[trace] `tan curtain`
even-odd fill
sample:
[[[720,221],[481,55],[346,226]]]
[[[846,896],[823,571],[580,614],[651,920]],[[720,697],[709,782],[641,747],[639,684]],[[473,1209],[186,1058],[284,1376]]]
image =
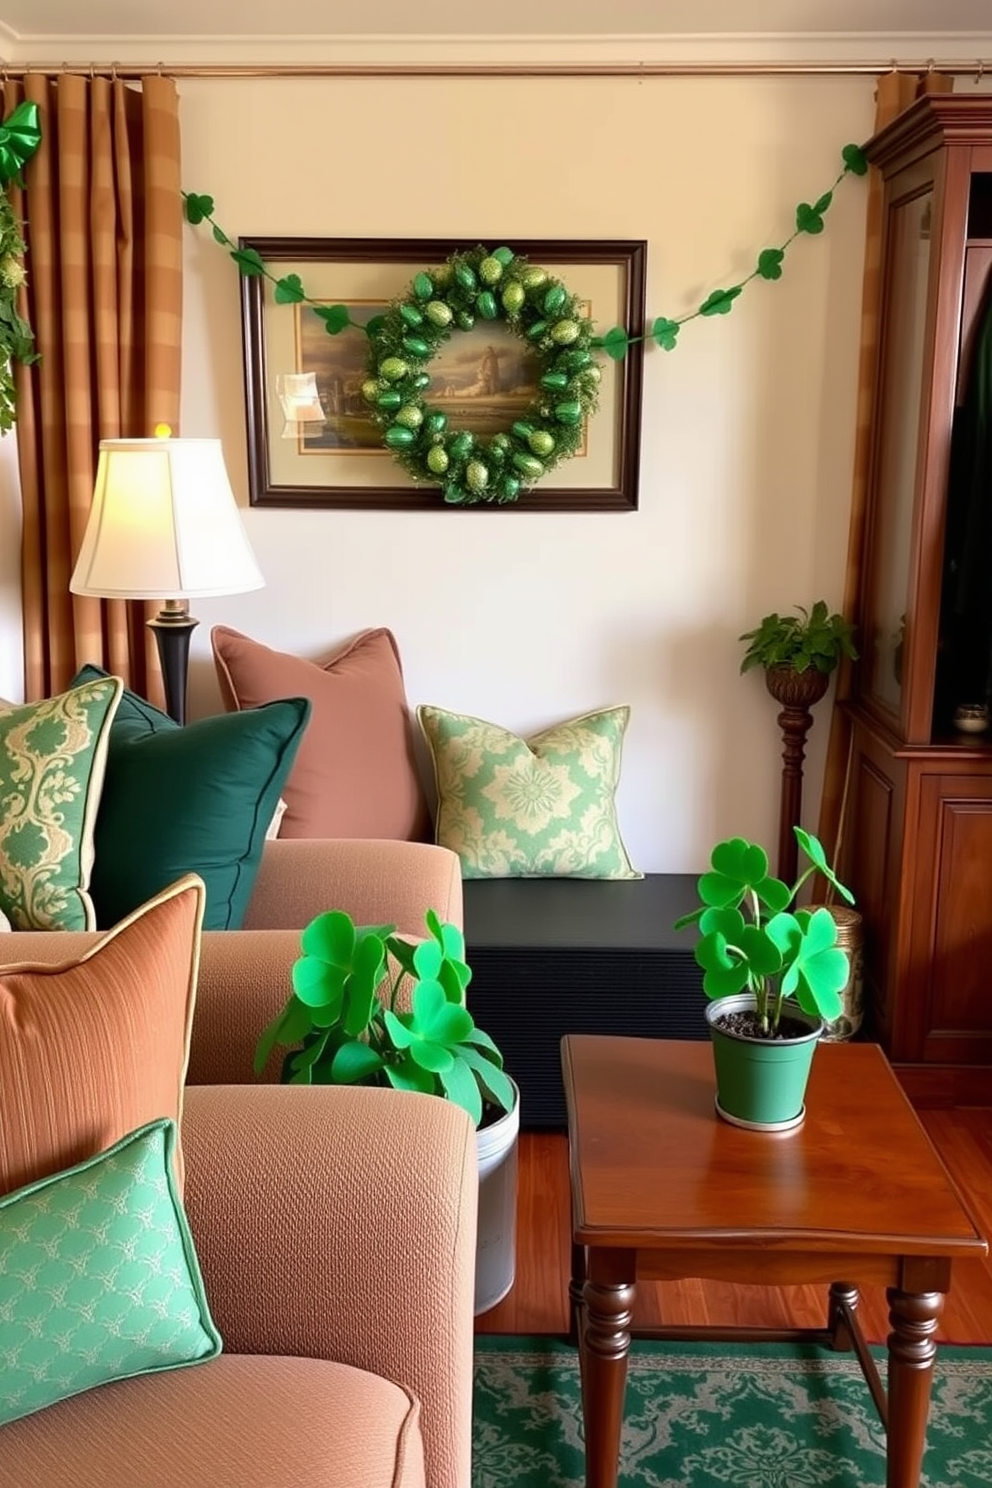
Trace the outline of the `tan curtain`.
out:
[[[881,175],[871,167],[868,186],[865,260],[862,305],[856,435],[847,562],[842,612],[857,624],[859,620],[859,602],[873,412],[874,376],[877,357],[881,279],[882,185]],[[846,713],[837,705],[850,695],[850,664],[842,661],[839,671],[828,741],[818,831],[832,862],[836,857],[842,832],[850,756],[850,727]],[[894,71],[880,77],[876,91],[875,133],[887,125],[923,93],[953,91],[953,79],[933,71],[923,75]]]
[[[33,328],[41,361],[17,372],[17,434],[23,505],[22,574],[25,641],[25,697],[30,700],[62,690],[80,665],[90,661],[122,676],[140,694],[162,700],[157,658],[142,605],[77,597],[67,589],[91,502],[99,439],[150,436],[161,421],[178,432],[182,309],[182,222],[178,102],[174,80],[154,75],[138,85],[115,79],[29,74],[4,89],[4,115],[24,97],[39,104],[43,141],[26,170],[27,188],[14,203],[25,219],[28,280],[24,310]]]

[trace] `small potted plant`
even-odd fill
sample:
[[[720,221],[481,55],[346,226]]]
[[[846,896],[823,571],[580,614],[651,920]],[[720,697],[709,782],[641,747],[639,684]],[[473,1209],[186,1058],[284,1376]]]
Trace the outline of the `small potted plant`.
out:
[[[676,921],[676,929],[697,923],[700,934],[693,955],[703,971],[703,990],[710,1001],[705,1011],[714,1048],[718,1114],[735,1124],[759,1130],[784,1130],[803,1120],[805,1089],[816,1043],[826,1024],[842,1013],[841,992],[849,980],[849,956],[837,943],[837,925],[828,908],[795,908],[795,899],[806,880],[819,871],[845,900],[853,904],[851,892],[837,879],[817,838],[796,826],[793,834],[809,863],[791,887],[771,875],[765,849],[742,838],[731,838],[713,847],[710,869],[698,879],[699,908]]]
[[[829,677],[843,657],[858,659],[853,639],[853,626],[837,612],[831,614],[825,601],[817,600],[810,610],[797,605],[795,615],[780,615],[774,612],[764,617],[756,628],[741,635],[739,640],[749,642],[739,668],[744,673],[756,666],[764,667],[767,689],[782,705],[809,706],[825,694]]]
[[[506,1294],[513,1282],[515,1257],[516,1140],[519,1128],[518,1088],[503,1069],[503,1059],[491,1037],[477,1027],[464,1002],[471,976],[461,931],[428,909],[425,919],[428,937],[415,943],[396,935],[394,925],[358,927],[347,913],[335,909],[316,916],[301,934],[301,955],[291,968],[292,991],[284,1006],[259,1037],[255,1058],[255,1074],[261,1074],[276,1046],[286,1047],[280,1078],[287,1084],[379,1085],[436,1095],[457,1102],[476,1124],[480,1182],[475,1312],[487,1310]]]

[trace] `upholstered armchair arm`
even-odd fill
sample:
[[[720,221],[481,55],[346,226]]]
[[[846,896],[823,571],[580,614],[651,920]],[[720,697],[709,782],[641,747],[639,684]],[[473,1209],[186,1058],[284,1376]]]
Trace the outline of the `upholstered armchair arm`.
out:
[[[291,966],[300,953],[300,929],[263,931],[203,931],[187,1073],[187,1084],[256,1084],[253,1064],[255,1050],[260,1033],[283,1006],[291,990]],[[59,964],[74,961],[101,942],[104,932],[56,932],[28,931],[0,936],[0,964],[21,963]],[[271,1083],[279,1082],[282,1050],[275,1051],[261,1079]]]
[[[358,924],[394,923],[402,934],[423,935],[425,909],[434,908],[442,919],[462,925],[462,884],[458,856],[447,849],[431,844],[391,840],[345,839],[277,839],[267,842],[245,922],[245,929],[301,929],[317,914],[331,907],[346,910]]]
[[[259,1036],[290,996],[292,963],[301,955],[300,930],[203,931],[198,982],[190,1043],[187,1085],[257,1083],[252,1062]],[[268,1083],[279,1082],[283,1049],[276,1049],[260,1079]]]
[[[229,1352],[309,1356],[334,1359],[388,1377],[412,1390],[420,1399],[429,1488],[469,1488],[477,1164],[474,1129],[462,1109],[435,1097],[383,1089],[213,1086],[187,1089],[183,1124],[187,1210],[213,1316]]]
[[[458,855],[437,845],[388,840],[338,839],[329,840],[279,839],[267,842],[246,922],[246,930],[204,931],[187,1079],[191,1085],[254,1082],[253,1057],[259,1035],[289,996],[291,966],[300,953],[300,932],[314,915],[331,908],[347,910],[358,924],[395,924],[401,933],[415,937],[425,935],[424,914],[431,907],[444,919],[462,925],[462,883]],[[98,932],[20,932],[2,937],[0,960],[55,963],[76,958],[101,938]],[[276,1051],[263,1078],[278,1081],[280,1055]]]

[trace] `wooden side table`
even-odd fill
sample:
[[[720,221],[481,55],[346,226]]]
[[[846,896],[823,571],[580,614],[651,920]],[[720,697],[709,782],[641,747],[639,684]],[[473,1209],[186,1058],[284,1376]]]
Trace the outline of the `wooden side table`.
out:
[[[616,1488],[627,1365],[636,1281],[702,1278],[775,1286],[819,1282],[829,1288],[824,1329],[773,1330],[707,1328],[651,1329],[636,1336],[741,1341],[799,1341],[856,1352],[887,1433],[887,1488],[918,1488],[936,1347],[934,1337],[954,1259],[986,1255],[988,1248],[879,1048],[868,1044],[821,1044],[814,1060],[804,1125],[789,1133],[752,1133],[722,1122],[716,1115],[710,1043],[569,1035],[561,1043],[569,1138],[573,1238],[570,1301],[573,1333],[580,1348],[588,1488]],[[856,1318],[860,1286],[886,1286],[890,1315],[887,1395]]]

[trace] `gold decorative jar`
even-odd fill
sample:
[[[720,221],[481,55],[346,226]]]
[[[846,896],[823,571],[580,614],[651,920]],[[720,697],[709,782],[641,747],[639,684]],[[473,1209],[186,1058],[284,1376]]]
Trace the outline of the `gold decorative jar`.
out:
[[[826,907],[834,919],[837,929],[837,945],[847,953],[850,967],[848,981],[840,993],[844,1009],[838,1018],[827,1023],[821,1036],[823,1041],[838,1042],[849,1040],[858,1032],[864,1017],[863,960],[863,920],[860,913],[845,906],[829,905]]]

